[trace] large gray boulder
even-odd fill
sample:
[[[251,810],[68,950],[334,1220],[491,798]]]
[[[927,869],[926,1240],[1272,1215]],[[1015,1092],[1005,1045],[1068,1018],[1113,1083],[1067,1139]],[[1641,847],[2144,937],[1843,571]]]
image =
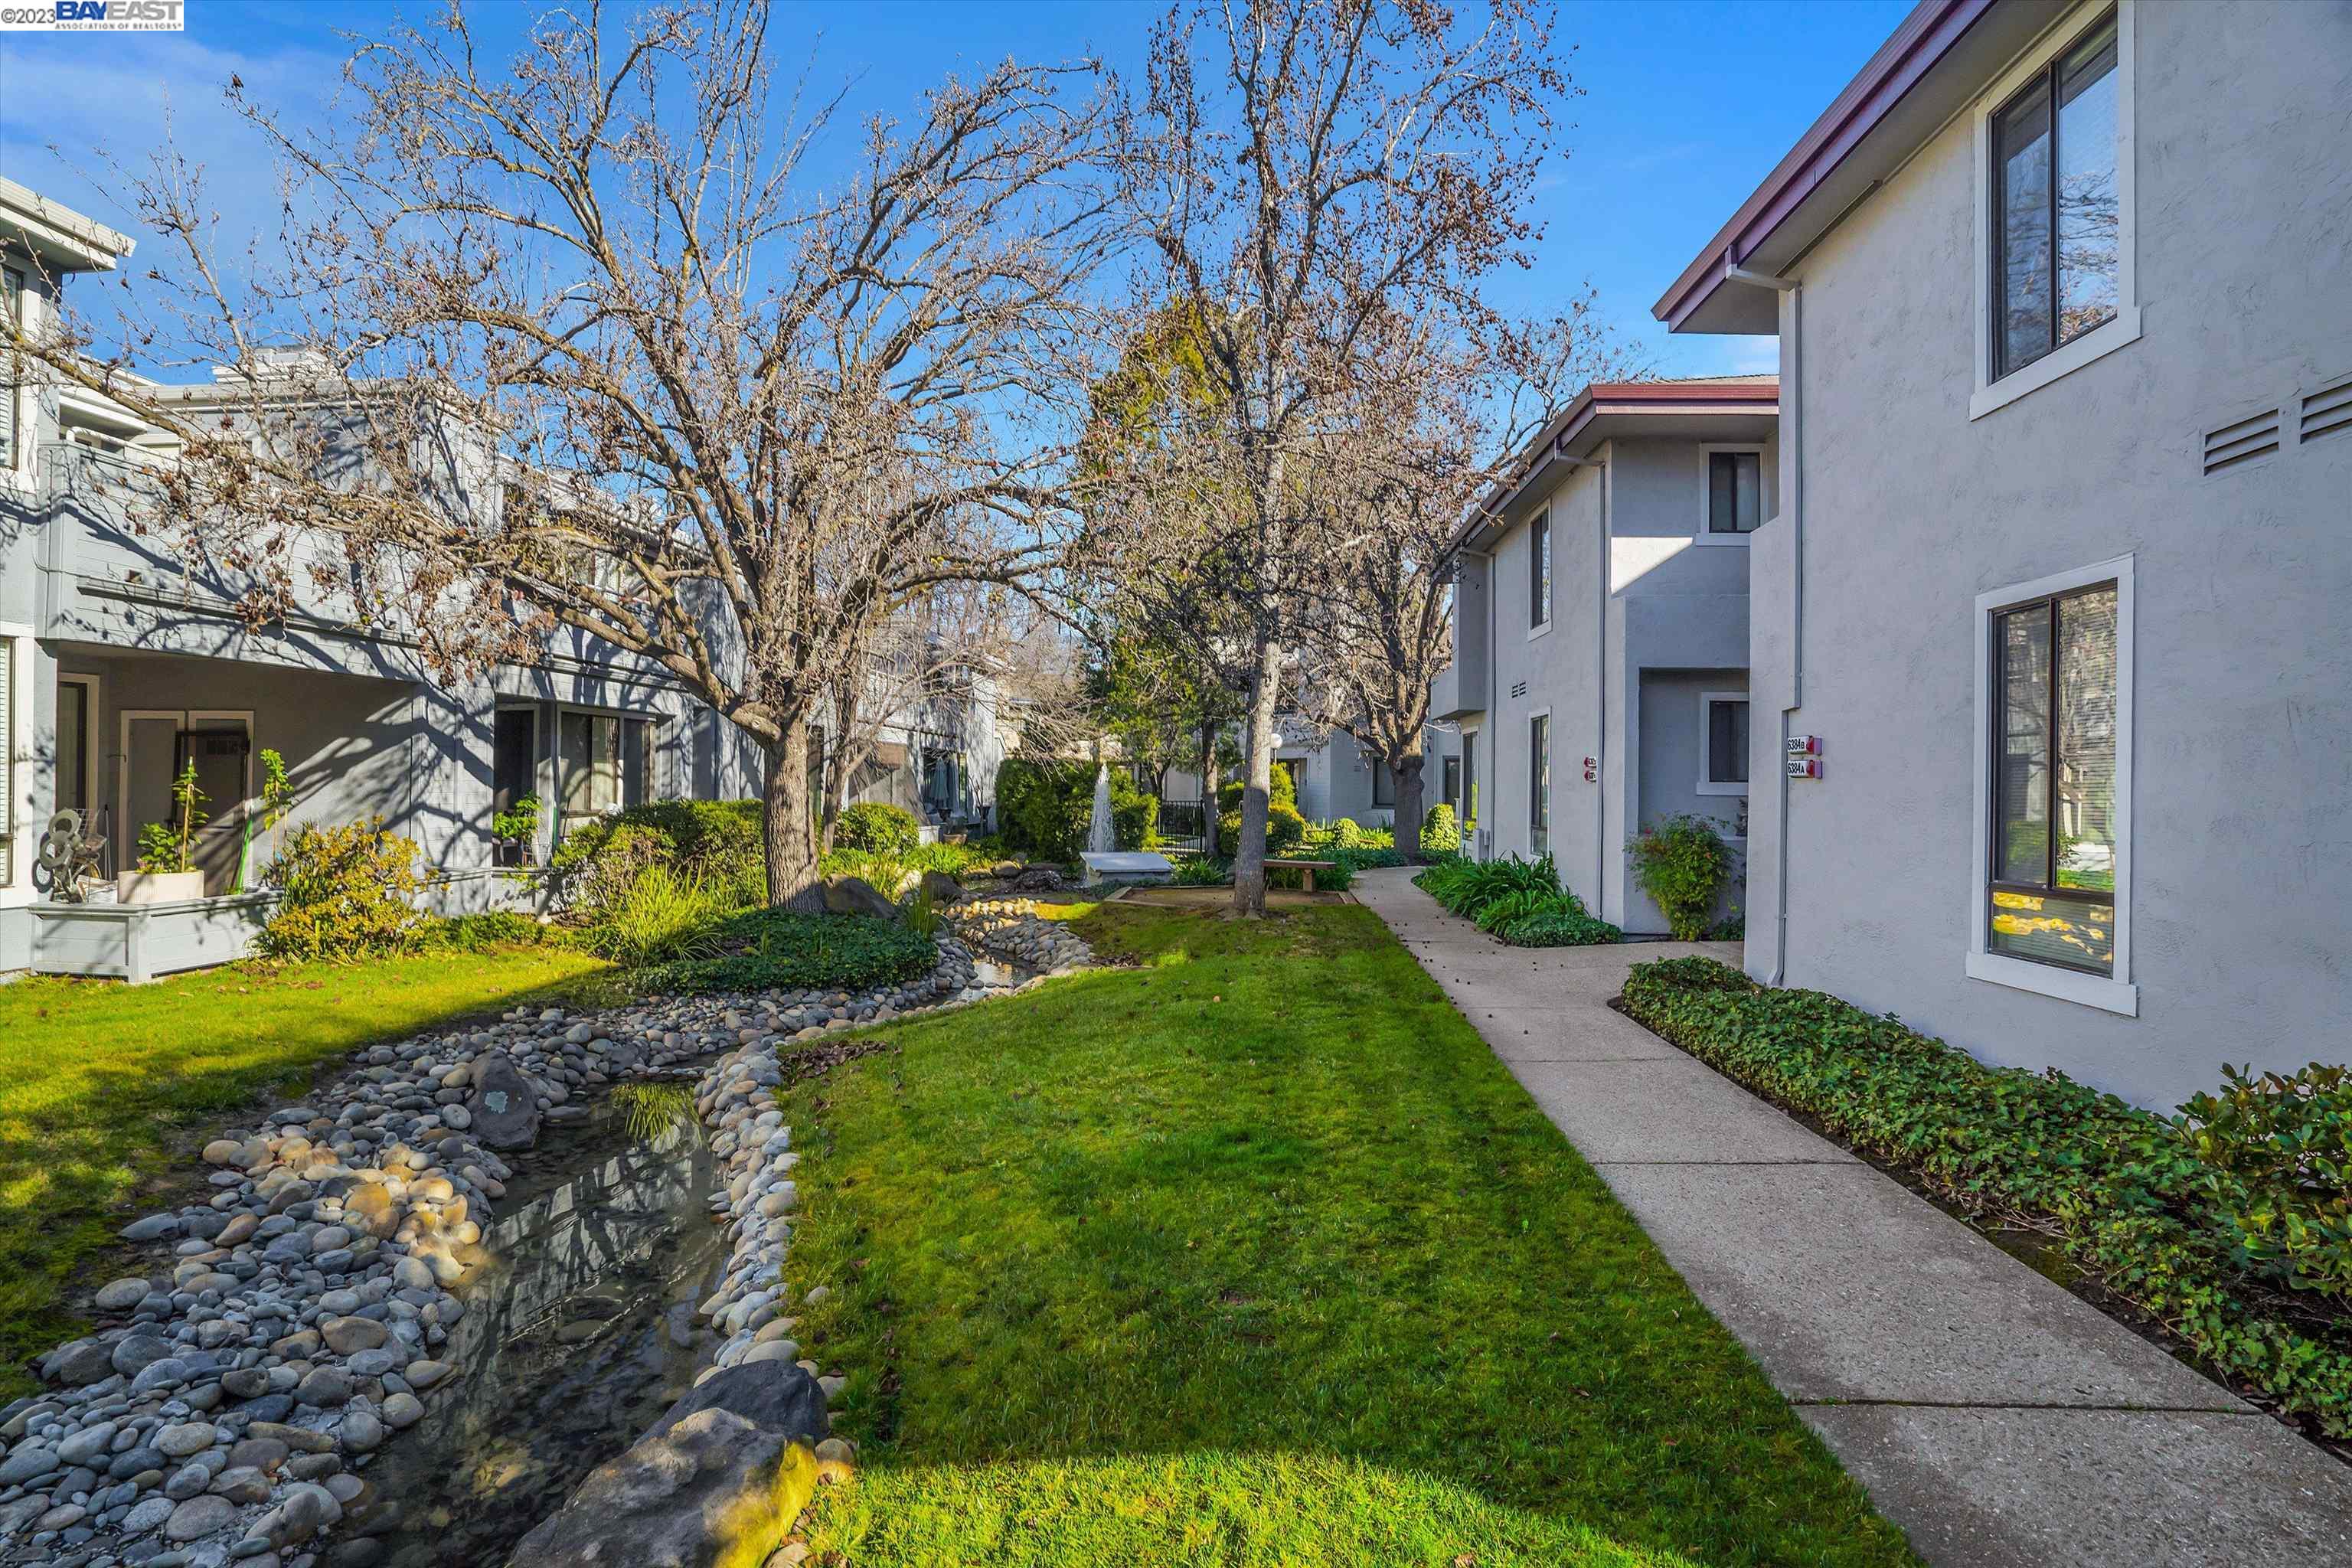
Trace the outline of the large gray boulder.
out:
[[[918,891],[929,893],[936,904],[942,906],[954,903],[963,896],[963,888],[957,879],[944,872],[933,869],[922,871],[918,882]]]
[[[733,1548],[743,1561],[756,1561],[789,1531],[816,1484],[813,1446],[828,1433],[823,1394],[803,1369],[770,1363],[739,1365],[719,1372],[691,1391],[627,1452],[593,1471],[568,1503],[523,1539],[508,1562],[510,1568],[710,1568]],[[740,1552],[746,1538],[756,1538],[759,1550]]]
[[[864,879],[852,876],[830,878],[824,883],[824,900],[827,911],[837,914],[856,914],[894,920],[899,917],[898,907],[887,897]]]
[[[492,1149],[509,1150],[530,1147],[536,1141],[541,1120],[537,1090],[511,1059],[502,1055],[491,1055],[477,1068],[475,1088],[467,1103],[474,1137]]]

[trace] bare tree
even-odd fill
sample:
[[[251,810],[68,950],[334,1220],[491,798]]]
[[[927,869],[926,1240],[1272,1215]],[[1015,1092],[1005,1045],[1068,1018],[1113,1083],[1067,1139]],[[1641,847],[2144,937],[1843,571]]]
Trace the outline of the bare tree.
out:
[[[181,460],[160,473],[142,510],[154,530],[228,574],[257,623],[324,603],[404,627],[445,673],[537,658],[562,627],[658,668],[751,737],[764,753],[769,898],[806,900],[815,872],[809,732],[827,692],[867,661],[893,616],[944,583],[1014,578],[1045,558],[1034,515],[1056,499],[1058,396],[1090,378],[1083,282],[1116,237],[1089,175],[1108,108],[1089,68],[1003,65],[934,90],[908,121],[866,124],[848,175],[817,192],[806,167],[840,100],[802,110],[772,92],[765,0],[674,0],[619,21],[599,5],[546,14],[512,62],[482,62],[462,8],[359,49],[344,73],[357,113],[347,126],[295,125],[235,95],[289,171],[283,244],[243,268],[216,255],[197,173],[168,153],[129,193],[169,252],[150,279],[164,324],[131,316],[111,333],[79,319],[27,348],[57,374],[100,391],[177,438]],[[173,393],[130,374],[129,355],[170,339],[227,368],[201,395]]]
[[[1323,531],[1330,542],[1300,637],[1299,709],[1317,723],[1346,732],[1392,774],[1396,847],[1409,857],[1419,854],[1423,797],[1423,737],[1430,720],[1432,685],[1453,658],[1451,584],[1462,546],[1490,515],[1530,439],[1547,427],[1575,391],[1595,380],[1630,378],[1637,368],[1601,326],[1590,288],[1543,324],[1450,341],[1441,322],[1390,316],[1368,323],[1356,360],[1363,373],[1337,393],[1317,429],[1318,502],[1332,513]]]
[[[1548,26],[1523,0],[1498,0],[1475,25],[1418,0],[1230,0],[1171,11],[1155,31],[1140,134],[1127,139],[1127,192],[1149,234],[1155,264],[1136,291],[1144,318],[1181,310],[1213,397],[1170,397],[1167,438],[1143,453],[1132,489],[1148,500],[1128,510],[1123,572],[1148,596],[1153,557],[1181,562],[1185,593],[1216,589],[1248,670],[1243,821],[1235,865],[1235,909],[1253,915],[1264,910],[1267,806],[1277,714],[1314,574],[1328,557],[1329,509],[1319,506],[1317,432],[1335,397],[1364,374],[1357,363],[1368,325],[1389,315],[1440,319],[1468,333],[1496,324],[1478,292],[1483,277],[1519,253],[1532,231],[1522,216],[1550,134],[1550,110],[1570,89],[1548,54]]]

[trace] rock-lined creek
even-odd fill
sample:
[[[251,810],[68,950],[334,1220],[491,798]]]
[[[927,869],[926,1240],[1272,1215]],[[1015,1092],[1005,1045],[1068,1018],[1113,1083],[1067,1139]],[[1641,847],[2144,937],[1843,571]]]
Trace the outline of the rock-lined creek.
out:
[[[973,914],[971,947],[944,935],[933,973],[885,992],[665,999],[583,1017],[546,1009],[363,1049],[342,1081],[207,1146],[213,1196],[131,1224],[125,1238],[159,1248],[143,1267],[98,1291],[95,1332],[41,1359],[45,1393],[0,1409],[0,1562],[71,1568],[498,1568],[524,1534],[550,1516],[714,1371],[795,1356],[782,1265],[793,1205],[789,1131],[772,1106],[780,1053],[833,1031],[981,995],[1091,956],[1068,932],[1003,903]]]

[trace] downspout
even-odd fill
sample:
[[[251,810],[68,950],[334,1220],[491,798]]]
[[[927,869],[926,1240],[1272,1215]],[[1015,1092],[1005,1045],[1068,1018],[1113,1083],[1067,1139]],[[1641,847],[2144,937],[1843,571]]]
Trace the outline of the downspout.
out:
[[[1787,740],[1796,732],[1792,718],[1801,707],[1804,659],[1802,634],[1805,584],[1801,422],[1801,287],[1797,279],[1727,265],[1726,279],[1775,290],[1779,295],[1780,371],[1778,405],[1780,482],[1783,512],[1790,531],[1791,573],[1789,626],[1790,669],[1789,698],[1780,718],[1784,758]],[[1774,944],[1769,973],[1759,977],[1764,984],[1778,986],[1785,978],[1789,915],[1789,784],[1785,773],[1778,778]]]

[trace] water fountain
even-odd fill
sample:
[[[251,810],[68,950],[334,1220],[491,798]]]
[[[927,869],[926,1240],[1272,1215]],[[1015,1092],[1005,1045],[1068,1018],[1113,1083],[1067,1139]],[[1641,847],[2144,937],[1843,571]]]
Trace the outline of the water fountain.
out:
[[[1080,858],[1085,867],[1084,885],[1093,887],[1164,882],[1173,879],[1173,866],[1164,856],[1150,851],[1118,851],[1111,806],[1108,763],[1098,763],[1087,847]]]

